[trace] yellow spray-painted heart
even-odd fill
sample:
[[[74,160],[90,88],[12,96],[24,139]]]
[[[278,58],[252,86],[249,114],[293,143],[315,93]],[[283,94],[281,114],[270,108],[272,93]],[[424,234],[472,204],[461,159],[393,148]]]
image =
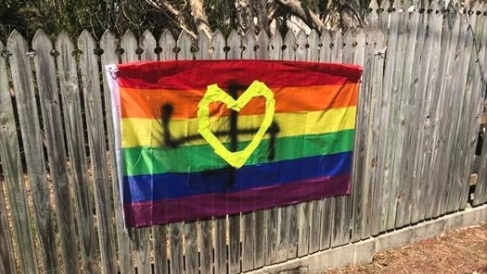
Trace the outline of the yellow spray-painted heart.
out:
[[[213,148],[215,153],[222,158],[232,166],[238,168],[242,167],[261,142],[267,130],[270,126],[272,122],[275,110],[275,102],[273,92],[263,83],[259,81],[254,81],[242,95],[236,100],[229,95],[215,84],[208,86],[206,93],[198,105],[198,121],[199,119],[198,131],[202,136]],[[263,121],[252,141],[243,150],[235,152],[230,152],[218,139],[210,130],[209,105],[214,102],[223,102],[228,108],[239,112],[252,98],[262,96],[266,99],[265,108],[265,113]]]

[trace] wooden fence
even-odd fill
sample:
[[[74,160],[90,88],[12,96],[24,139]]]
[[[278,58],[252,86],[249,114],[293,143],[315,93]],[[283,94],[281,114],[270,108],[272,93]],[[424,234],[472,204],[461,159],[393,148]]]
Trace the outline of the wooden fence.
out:
[[[291,33],[269,37],[264,32],[257,36],[250,33],[241,38],[234,30],[226,39],[218,30],[210,39],[203,35],[195,42],[183,32],[175,39],[167,30],[157,39],[148,31],[138,38],[128,31],[119,39],[107,30],[98,42],[85,30],[75,42],[63,33],[53,41],[42,30],[37,33],[30,44],[17,32],[13,32],[5,43],[0,42],[0,164],[1,175],[0,208],[0,273],[134,273],[134,268],[139,273],[240,273],[348,244],[487,202],[487,145],[482,148],[477,184],[469,186],[484,98],[487,91],[487,5],[478,3],[461,14],[453,9],[445,10],[435,5],[410,9],[410,4],[402,3],[380,7],[373,1],[367,27],[355,33]],[[124,231],[122,224],[114,152],[114,143],[108,87],[101,70],[107,64],[146,60],[171,60],[176,59],[256,59],[299,60],[361,64],[364,68],[358,110],[352,194],[223,218]]]

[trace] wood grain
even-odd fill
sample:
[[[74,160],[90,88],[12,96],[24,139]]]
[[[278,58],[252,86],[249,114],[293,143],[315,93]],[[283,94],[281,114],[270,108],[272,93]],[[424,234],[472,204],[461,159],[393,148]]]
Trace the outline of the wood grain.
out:
[[[55,60],[51,53],[53,50],[53,46],[48,36],[40,29],[35,35],[33,39],[32,46],[36,53],[34,60],[43,126],[45,144],[46,146],[50,180],[54,190],[56,215],[61,245],[60,251],[63,261],[63,266],[66,272],[69,268],[72,273],[78,273],[80,266],[79,266],[74,226],[74,220],[72,211],[71,198],[67,175],[67,159],[65,154],[64,131],[61,115],[61,111],[58,88],[56,78]]]
[[[54,216],[50,206],[52,202],[49,193],[46,168],[43,150],[44,144],[42,140],[43,136],[41,132],[37,105],[35,93],[34,80],[32,74],[31,58],[26,54],[29,52],[27,43],[19,32],[13,31],[7,42],[7,49],[12,55],[9,60],[15,97],[15,101],[17,108],[25,160],[27,167],[28,181],[30,186],[35,216],[33,219],[35,220],[36,234],[39,239],[40,248],[44,251],[38,259],[46,271],[60,271],[59,266],[56,246],[55,223]],[[36,261],[30,256],[23,262],[25,269],[29,269],[37,271]],[[21,165],[15,167],[19,173],[13,173],[18,176],[16,183],[22,184],[22,179],[23,175]],[[24,247],[29,251],[29,244]],[[31,241],[32,237],[25,240]],[[13,201],[17,197],[12,197]]]
[[[81,264],[83,268],[90,272],[95,272],[99,271],[99,262],[97,261],[96,232],[94,225],[95,220],[92,212],[93,204],[89,189],[89,181],[87,171],[88,164],[85,149],[86,140],[84,134],[78,134],[84,130],[81,101],[82,95],[78,85],[78,77],[75,57],[72,55],[75,49],[73,44],[69,38],[65,33],[61,33],[58,37],[56,43],[56,48],[59,52],[59,56],[57,62],[57,69],[59,72],[59,82],[61,101],[63,108],[64,128],[66,136],[67,156],[69,159],[69,175],[75,196],[76,206],[76,218],[78,230],[77,232],[80,244],[80,250]]]
[[[214,241],[213,232],[213,222],[212,218],[207,220],[199,220],[198,240],[198,244],[200,249],[200,269],[201,273],[212,273],[213,271],[214,246],[213,239]],[[201,60],[210,59],[210,46],[211,48],[210,40],[206,34],[200,32],[199,38],[197,42],[198,48],[195,58]]]
[[[5,180],[0,188],[0,205],[1,209],[0,216],[0,221],[1,231],[6,231],[0,236],[2,243],[6,244],[0,248],[0,257],[1,259],[0,272],[5,273],[23,272],[36,271],[34,248],[32,241],[32,235],[30,229],[30,222],[26,200],[25,191],[23,187],[23,180],[19,147],[11,96],[8,84],[7,66],[6,57],[0,55],[0,150],[3,178]],[[12,241],[19,247],[18,253],[22,259],[20,265],[21,269],[16,269]],[[7,216],[6,202],[5,197],[9,198],[9,211],[12,217],[12,235],[10,232]],[[5,46],[0,41],[0,52],[5,52]],[[6,193],[4,197],[4,190]]]
[[[114,229],[117,241],[117,254],[118,270],[122,273],[128,272],[134,269],[132,258],[132,251],[131,241],[129,237],[128,231],[125,227],[122,206],[120,180],[123,175],[121,168],[118,164],[116,157],[115,136],[119,134],[114,132],[114,123],[112,97],[108,84],[108,77],[113,77],[114,75],[107,76],[103,77],[103,93],[105,105],[105,111],[107,126],[107,134],[108,148],[107,159],[109,162],[109,172],[111,179],[112,197],[113,201],[114,219]],[[117,64],[121,61],[117,50],[119,46],[119,41],[108,29],[102,36],[100,42],[100,47],[103,51],[101,58],[101,62],[102,68],[106,69],[107,65]]]
[[[280,221],[281,219],[280,234],[280,239],[282,239],[282,243],[284,251],[286,254],[287,259],[297,258],[298,254],[298,228],[297,205],[292,205],[281,208],[281,212]],[[296,53],[295,49],[296,45],[296,37],[292,31],[288,31],[283,39],[282,50],[282,60],[288,60],[293,61],[296,57]]]
[[[144,32],[145,35],[141,37],[140,42],[144,42],[139,45],[136,36],[129,30],[123,34],[120,44],[121,48],[125,50],[121,57],[122,63],[142,61],[157,61],[157,56],[155,52],[156,44],[155,38],[148,32]],[[133,230],[133,245],[135,248],[134,254],[138,273],[145,273],[149,274],[152,273],[152,261],[151,259],[152,243],[153,245],[151,232],[152,234],[153,229],[145,227],[146,228],[138,228]],[[165,258],[158,258],[162,262]],[[161,235],[160,239],[164,241],[164,239]]]
[[[99,79],[100,73],[98,67],[98,58],[95,53],[96,46],[93,38],[87,31],[83,31],[78,40],[78,48],[81,52],[80,61],[80,65],[83,96],[89,148],[90,169],[92,173],[93,187],[95,195],[95,204],[97,219],[98,236],[99,240],[102,270],[105,273],[111,273],[115,272],[115,247],[113,233],[112,219],[113,213],[109,196],[108,183],[109,179],[107,175],[106,145],[104,127],[102,102],[101,97],[101,84]]]
[[[403,22],[405,29],[404,35],[407,40],[405,48],[404,57],[400,87],[401,91],[399,99],[401,103],[399,109],[399,129],[397,132],[397,147],[401,148],[397,155],[401,160],[394,163],[398,165],[394,174],[398,175],[393,180],[399,180],[397,203],[397,209],[395,221],[395,227],[399,228],[409,224],[411,217],[411,209],[413,201],[411,197],[412,186],[416,186],[414,178],[414,153],[417,143],[416,135],[417,131],[414,128],[416,124],[412,116],[415,112],[413,107],[416,105],[413,87],[412,75],[414,71],[418,70],[417,64],[419,60],[419,56],[415,57],[419,47],[417,39],[418,32],[421,28],[419,25],[420,13],[414,13],[404,12],[405,21]],[[405,5],[400,8],[407,9]]]

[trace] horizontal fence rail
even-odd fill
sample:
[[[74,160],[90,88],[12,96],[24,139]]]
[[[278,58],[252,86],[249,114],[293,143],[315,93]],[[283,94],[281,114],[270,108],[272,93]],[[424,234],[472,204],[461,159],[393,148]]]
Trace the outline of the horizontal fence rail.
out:
[[[86,30],[75,40],[63,34],[53,38],[39,30],[30,43],[15,30],[5,43],[0,41],[0,243],[0,273],[135,273],[200,273],[242,273],[352,243],[451,213],[487,203],[487,146],[477,146],[477,139],[484,134],[482,120],[487,89],[487,5],[478,3],[461,11],[452,8],[444,9],[433,2],[431,6],[418,6],[397,2],[390,6],[385,0],[380,8],[373,0],[365,29],[343,33],[293,32],[273,35],[248,33],[242,37],[234,30],[226,37],[217,29],[210,38],[201,33],[196,41],[184,32],[175,37],[167,30],[157,37],[147,30],[138,37],[129,31],[119,38],[107,30],[98,41]],[[258,59],[350,63],[363,66],[356,130],[352,191],[350,195],[323,199],[283,207],[192,222],[125,230],[123,226],[114,144],[109,89],[102,68],[109,64],[141,61],[194,59]]]

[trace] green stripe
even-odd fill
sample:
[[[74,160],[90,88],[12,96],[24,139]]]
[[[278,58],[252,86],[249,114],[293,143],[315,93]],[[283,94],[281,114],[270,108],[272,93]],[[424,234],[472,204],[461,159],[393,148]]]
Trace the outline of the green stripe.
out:
[[[224,168],[229,166],[226,162],[213,152],[212,148],[208,145],[196,145],[194,146],[184,146],[172,149],[149,147],[136,147],[123,149],[124,165],[124,175],[134,176],[135,175],[168,173],[166,172],[185,173]],[[245,164],[247,165],[264,164],[270,162],[295,159],[320,155],[325,155],[349,151],[352,151],[354,140],[354,129],[318,135],[307,135],[279,138],[275,139],[275,155],[273,160],[269,160],[269,139],[263,140]],[[243,142],[239,143],[239,150],[243,149],[249,142]]]

